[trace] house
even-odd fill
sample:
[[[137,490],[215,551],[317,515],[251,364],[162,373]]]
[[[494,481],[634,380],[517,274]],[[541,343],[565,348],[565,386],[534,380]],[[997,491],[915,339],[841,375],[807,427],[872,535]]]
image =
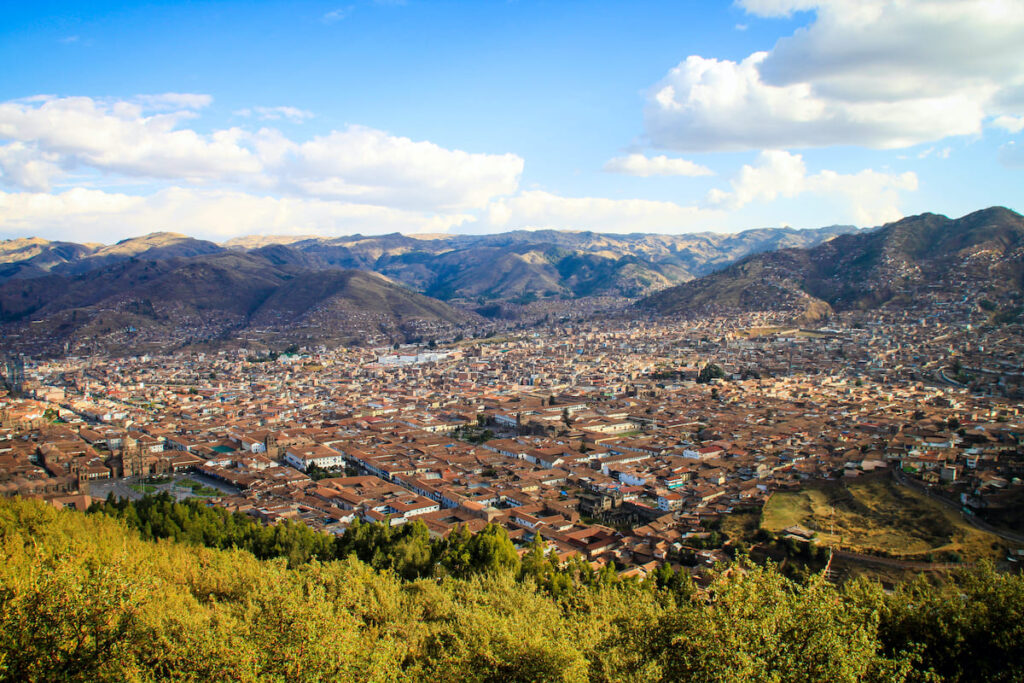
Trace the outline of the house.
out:
[[[683,457],[694,459],[703,460],[719,457],[724,454],[724,450],[719,446],[710,445],[708,446],[692,447],[684,449],[683,453]]]
[[[345,460],[344,455],[326,446],[319,444],[299,444],[288,447],[283,458],[285,462],[304,472],[312,465],[322,469],[329,469],[344,466]]]
[[[657,501],[659,510],[668,512],[682,509],[683,502],[683,498],[680,494],[670,491],[666,491],[659,493]]]

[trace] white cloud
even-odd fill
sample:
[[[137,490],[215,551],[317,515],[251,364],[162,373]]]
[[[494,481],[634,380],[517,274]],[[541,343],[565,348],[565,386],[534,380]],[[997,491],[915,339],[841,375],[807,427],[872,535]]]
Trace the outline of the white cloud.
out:
[[[821,4],[821,0],[737,0],[737,4],[753,15],[768,17],[787,17],[798,11],[804,11],[813,9]]]
[[[997,117],[993,122],[993,125],[1014,134],[1021,132],[1024,128],[1024,116],[1014,116],[1005,115]]]
[[[940,149],[933,146],[922,151],[917,154],[917,159],[924,159],[933,156],[940,159],[948,159],[952,153],[952,148],[948,146]]]
[[[296,146],[278,172],[283,186],[310,196],[345,198],[367,203],[382,203],[410,208],[428,207],[445,210],[460,210],[483,207],[492,197],[516,192],[524,161],[514,154],[497,155],[477,154],[443,148],[433,143],[392,136],[378,130],[361,126],[350,126],[345,130],[318,137]]]
[[[721,222],[724,214],[717,210],[681,205],[673,202],[632,199],[615,199],[588,197],[563,197],[542,191],[524,191],[512,197],[501,198],[489,204],[478,224],[467,226],[478,231],[501,231],[519,229],[554,229],[591,230],[601,232],[683,232],[710,228]]]
[[[645,112],[645,129],[652,143],[661,148],[698,151],[841,145],[851,144],[877,148],[897,148],[981,131],[985,118],[1024,112],[1024,3],[1012,0],[743,0],[740,4],[753,14],[782,17],[799,10],[817,10],[812,23],[778,42],[770,52],[757,52],[738,62],[691,56],[674,68],[650,92]]]
[[[670,158],[664,155],[650,157],[635,153],[627,156],[614,158],[605,163],[602,170],[618,173],[643,177],[680,175],[681,176],[699,176],[714,175],[712,170],[688,160],[676,158]]]
[[[192,184],[291,194],[309,198],[336,199],[406,209],[452,211],[483,207],[495,196],[516,192],[524,161],[516,155],[475,154],[397,136],[358,125],[303,141],[291,140],[275,129],[266,128],[253,132],[235,127],[202,134],[183,125],[211,100],[205,95],[170,94],[110,102],[83,97],[46,97],[0,103],[0,150],[0,166],[4,182],[17,188],[33,190],[48,189],[63,172],[73,169],[92,169],[129,178],[167,179]],[[291,107],[255,108],[249,112],[261,116],[305,117],[308,113]]]
[[[4,146],[0,146],[0,177],[7,184],[32,190],[40,191],[49,189],[53,179],[61,175],[63,171],[57,163],[59,156],[52,153],[41,153],[36,149],[19,142],[15,142]]]
[[[155,231],[175,231],[215,240],[250,234],[316,234],[326,236],[399,232],[445,232],[472,219],[464,214],[434,214],[406,211],[385,207],[309,199],[268,197],[233,191],[171,188],[146,196],[138,196],[76,188],[60,193],[0,193],[0,235],[11,236],[35,235],[55,239],[82,241],[84,236],[108,243],[127,237]]]
[[[822,0],[818,5],[817,18],[808,28],[778,41],[760,69],[765,82],[776,85],[811,82],[820,95],[853,101],[877,101],[942,96],[952,92],[981,97],[1021,83],[1024,78],[1024,45],[1019,37],[1024,26],[1024,6],[1017,0]]]
[[[735,179],[731,181],[731,191],[712,190],[707,197],[709,205],[729,210],[735,210],[756,201],[774,201],[780,198],[794,198],[805,193],[839,197],[846,202],[850,216],[860,225],[877,225],[903,217],[899,207],[900,191],[915,191],[919,185],[915,173],[889,174],[867,169],[854,174],[839,174],[829,169],[809,176],[802,156],[779,150],[768,150],[760,153],[755,165],[744,165]]]
[[[121,101],[107,104],[86,97],[49,98],[33,103],[9,101],[0,104],[0,138],[31,151],[40,159],[59,158],[62,169],[83,166],[133,176],[195,180],[258,172],[261,166],[253,154],[238,143],[243,134],[239,129],[220,130],[210,135],[202,135],[192,130],[177,128],[180,123],[194,115],[190,110],[184,109],[168,113],[145,115],[144,108],[148,103]],[[175,101],[201,107],[202,96],[168,95],[149,100],[162,109]],[[4,174],[8,181],[18,176]]]
[[[0,238],[31,235],[54,239],[109,242],[153,231],[174,231],[219,241],[247,234],[315,234],[329,237],[357,233],[368,234],[464,231],[487,232],[521,229],[571,229],[610,232],[678,232],[717,228],[726,218],[722,211],[668,202],[632,199],[624,200],[589,197],[564,197],[541,191],[527,191],[493,201],[480,214],[415,211],[350,202],[290,197],[281,198],[236,191],[172,187],[146,196],[77,188],[58,193],[0,192]]]

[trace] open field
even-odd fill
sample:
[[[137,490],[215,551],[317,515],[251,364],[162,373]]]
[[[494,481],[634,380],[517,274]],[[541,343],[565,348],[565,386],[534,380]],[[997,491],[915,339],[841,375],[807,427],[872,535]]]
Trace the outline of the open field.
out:
[[[847,487],[840,484],[815,485],[798,491],[775,493],[765,506],[761,523],[766,530],[776,533],[796,523],[815,532],[818,544],[837,546],[848,551],[884,555],[908,560],[973,561],[986,557],[996,559],[1004,553],[1002,541],[998,537],[975,529],[961,519],[957,513],[918,493],[896,485],[887,479],[852,483]]]

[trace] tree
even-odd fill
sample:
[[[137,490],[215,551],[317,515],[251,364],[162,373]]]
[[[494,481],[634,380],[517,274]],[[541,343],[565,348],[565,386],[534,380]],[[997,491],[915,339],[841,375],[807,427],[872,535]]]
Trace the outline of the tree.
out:
[[[322,479],[338,476],[338,472],[333,472],[327,469],[322,468],[314,463],[311,463],[305,471],[305,474],[315,481],[318,481]]]
[[[898,666],[877,655],[878,644],[870,608],[845,599],[819,576],[804,586],[793,583],[774,571],[745,564],[741,572],[725,573],[710,586],[709,601],[685,602],[663,619],[648,641],[653,646],[649,654],[659,661],[662,671],[661,680],[827,680],[832,681],[897,680],[901,678]]]
[[[486,573],[507,570],[517,570],[519,565],[519,557],[504,528],[493,524],[488,524],[485,528],[471,537],[469,544],[472,570]]]
[[[696,381],[699,383],[709,383],[715,379],[720,379],[725,377],[725,373],[723,369],[717,365],[708,362],[700,371]]]
[[[541,536],[539,533],[535,533],[532,541],[526,554],[523,556],[520,571],[520,578],[530,577],[539,582],[545,579],[550,567],[544,553],[544,549],[545,545]]]
[[[1015,681],[1024,679],[1024,656],[1018,644],[1024,633],[1024,581],[1021,577],[998,573],[990,563],[983,562],[974,570],[957,573],[951,583],[936,587],[922,578],[899,586],[884,602],[879,634],[887,653],[912,652],[919,653],[921,663],[944,680]],[[950,648],[949,643],[957,643],[956,648]]]
[[[354,522],[342,540],[313,532],[308,539],[298,525],[254,526],[245,517],[155,496],[140,502],[109,500],[89,515],[57,510],[36,500],[0,499],[0,680],[244,680],[678,681],[1015,681],[1024,679],[1024,576],[998,572],[988,563],[953,574],[944,585],[921,579],[884,591],[877,582],[856,578],[837,588],[816,574],[798,582],[744,559],[707,575],[706,587],[695,595],[689,572],[660,565],[647,581],[619,580],[612,562],[596,571],[579,555],[563,564],[535,538],[520,567],[505,531],[491,525],[475,536],[459,526],[447,540],[431,542],[425,527],[414,521],[398,527]],[[128,526],[133,514],[156,528],[177,529],[183,542],[146,542]],[[341,559],[288,565],[288,553],[315,552],[320,537],[340,553],[355,549]],[[263,560],[239,548],[209,549],[197,543],[228,543],[238,538],[275,555]],[[443,562],[466,575],[433,576],[426,568]]]
[[[449,534],[443,543],[435,547],[435,557],[437,564],[449,574],[456,577],[468,575],[472,569],[472,556],[469,546],[472,536],[468,528],[464,525],[457,525]]]

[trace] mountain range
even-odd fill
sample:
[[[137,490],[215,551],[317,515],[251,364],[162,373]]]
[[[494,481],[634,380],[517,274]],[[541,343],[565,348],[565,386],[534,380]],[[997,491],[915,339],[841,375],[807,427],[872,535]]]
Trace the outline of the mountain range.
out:
[[[48,274],[77,275],[132,259],[161,260],[233,252],[253,253],[275,262],[312,270],[353,269],[377,272],[420,293],[444,300],[478,304],[515,298],[555,296],[572,298],[596,295],[638,297],[709,273],[748,255],[781,248],[811,246],[856,229],[851,226],[832,226],[813,230],[782,228],[754,229],[735,234],[613,235],[589,232],[521,231],[489,235],[406,236],[399,234],[332,238],[256,236],[232,240],[222,245],[173,233],[158,233],[122,241],[113,245],[79,244],[30,238],[0,242],[0,280],[36,278]]]
[[[219,244],[174,233],[156,233],[107,245],[26,238],[0,242],[0,330],[4,348],[39,353],[107,351],[116,353],[226,340],[265,345],[296,341],[343,343],[389,343],[452,337],[487,329],[481,315],[515,318],[530,300],[562,301],[597,295],[635,298],[709,272],[747,254],[783,246],[813,244],[856,229],[845,225],[815,230],[759,229],[732,235],[605,235],[591,232],[523,231],[492,235],[349,236],[340,238],[255,236]]]
[[[604,295],[634,299],[641,311],[665,316],[756,311],[786,312],[797,322],[821,321],[836,312],[888,305],[909,307],[924,301],[970,297],[990,302],[996,311],[1017,311],[1024,288],[1024,216],[996,206],[956,219],[926,213],[866,231],[840,225],[816,230],[764,229],[729,235],[608,235],[590,232],[522,231],[491,235],[306,237],[294,238],[254,237],[219,244],[170,233],[158,233],[108,246],[29,239],[0,241],[0,328],[4,348],[40,353],[105,351],[118,352],[228,340],[270,346],[286,341],[377,344],[449,338],[490,328],[480,313],[498,317],[534,299],[546,311],[558,302],[579,309],[574,299]]]
[[[0,285],[0,326],[6,347],[39,353],[100,351],[123,352],[138,349],[165,349],[187,344],[228,339],[247,340],[268,345],[281,340],[378,344],[454,335],[460,329],[473,329],[482,319],[477,315],[414,292],[375,273],[349,269],[312,270],[290,263],[277,262],[261,254],[221,250],[213,253],[156,260],[133,258],[78,274],[49,274],[39,277],[11,279]]]
[[[789,248],[750,256],[710,275],[663,290],[639,301],[640,308],[664,315],[692,315],[762,311],[789,312],[797,322],[812,322],[826,318],[834,312],[875,308],[884,305],[910,307],[926,302],[960,300],[966,297],[1012,307],[1024,291],[1024,216],[1003,207],[992,207],[955,219],[929,213],[906,218],[871,231],[841,235],[811,248]]]

